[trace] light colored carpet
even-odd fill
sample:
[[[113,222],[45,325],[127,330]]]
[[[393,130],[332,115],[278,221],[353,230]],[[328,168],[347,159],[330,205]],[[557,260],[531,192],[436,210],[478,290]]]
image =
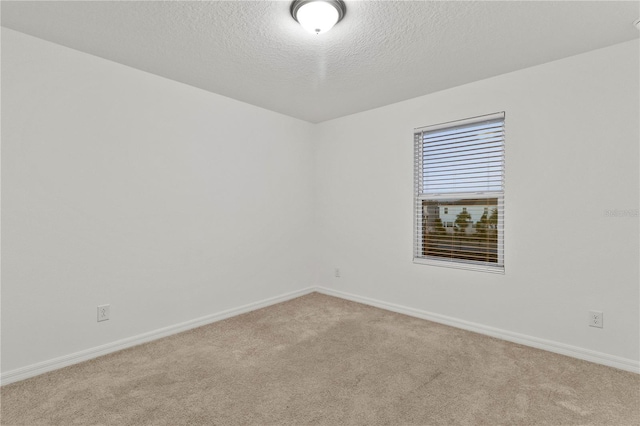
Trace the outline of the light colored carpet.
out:
[[[6,386],[1,388],[1,425],[403,425],[636,425],[640,424],[640,376],[630,373],[538,350],[316,293]]]

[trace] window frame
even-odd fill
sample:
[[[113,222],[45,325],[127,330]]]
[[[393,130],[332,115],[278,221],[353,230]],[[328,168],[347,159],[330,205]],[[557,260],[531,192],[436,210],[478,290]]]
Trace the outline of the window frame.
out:
[[[505,168],[506,146],[505,135],[506,115],[504,111],[496,113],[443,123],[414,129],[414,233],[413,263],[502,274],[505,274],[504,249],[504,228]],[[423,176],[425,140],[424,135],[435,132],[455,128],[457,129],[491,121],[501,121],[502,130],[501,151],[501,169],[500,173],[501,185],[500,190],[494,190],[467,192],[456,192],[453,183],[450,191],[444,190],[428,193],[423,191]],[[454,257],[432,256],[424,255],[424,223],[425,217],[423,209],[423,201],[442,202],[452,202],[464,200],[487,200],[496,198],[497,222],[496,262],[468,260]],[[438,212],[444,211],[442,206],[436,206]],[[450,205],[444,209],[451,210]],[[440,213],[437,218],[441,218]]]

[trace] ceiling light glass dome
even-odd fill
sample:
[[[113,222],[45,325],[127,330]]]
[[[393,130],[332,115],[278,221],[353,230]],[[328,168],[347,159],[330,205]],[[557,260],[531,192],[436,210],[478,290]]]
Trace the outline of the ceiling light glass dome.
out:
[[[299,22],[304,29],[311,33],[320,34],[329,30],[338,22],[343,18],[346,11],[346,7],[343,0],[295,0],[291,6],[291,14],[295,20]]]

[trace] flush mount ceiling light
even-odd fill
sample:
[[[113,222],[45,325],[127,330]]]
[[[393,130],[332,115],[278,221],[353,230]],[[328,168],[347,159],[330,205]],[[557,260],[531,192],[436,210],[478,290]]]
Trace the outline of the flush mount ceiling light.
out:
[[[307,32],[318,34],[323,33],[329,30],[338,22],[343,18],[346,12],[346,6],[343,0],[295,0],[291,6],[291,15]]]

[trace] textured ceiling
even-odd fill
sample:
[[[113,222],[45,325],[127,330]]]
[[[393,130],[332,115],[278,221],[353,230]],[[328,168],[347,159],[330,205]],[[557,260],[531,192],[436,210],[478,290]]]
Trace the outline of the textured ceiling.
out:
[[[536,2],[434,1],[347,1],[346,17],[329,32],[319,36],[306,33],[289,15],[290,1],[70,1],[20,2],[2,1],[2,25],[47,40],[210,91],[311,122],[318,122],[354,113],[637,38],[639,33],[632,24],[640,15],[638,1],[541,1]]]

